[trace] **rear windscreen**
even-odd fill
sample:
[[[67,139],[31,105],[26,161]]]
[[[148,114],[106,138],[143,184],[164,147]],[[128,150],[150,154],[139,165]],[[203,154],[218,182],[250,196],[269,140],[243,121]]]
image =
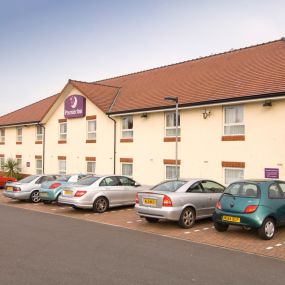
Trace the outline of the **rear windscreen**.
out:
[[[88,186],[92,184],[97,181],[100,177],[92,176],[94,177],[86,177],[82,179],[81,179],[77,182],[73,184],[75,185],[84,185]]]
[[[186,181],[174,180],[176,181],[167,181],[157,185],[152,188],[151,190],[159,191],[163,191],[174,192],[186,183]]]
[[[256,198],[260,197],[260,191],[257,185],[256,184],[248,183],[242,182],[244,183],[234,183],[228,186],[225,191],[225,192],[223,193],[228,194],[238,197],[252,198]]]

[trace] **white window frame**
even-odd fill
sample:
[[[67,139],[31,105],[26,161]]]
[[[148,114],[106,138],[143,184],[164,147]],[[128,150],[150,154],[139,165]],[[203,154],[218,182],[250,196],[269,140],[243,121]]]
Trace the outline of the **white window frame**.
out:
[[[233,182],[244,179],[244,168],[232,167],[225,167],[223,168],[224,176],[224,184],[227,185],[231,184]],[[242,171],[242,177],[237,177],[236,180],[228,181],[226,175],[226,171],[229,170],[233,170]]]
[[[43,137],[44,129],[42,126],[38,125],[36,127],[36,141],[43,141]],[[40,133],[39,131],[40,129]]]
[[[67,139],[67,122],[62,122],[60,123],[59,124],[59,140],[64,141],[68,140]],[[66,132],[61,132],[61,126],[64,125],[66,126]]]
[[[42,159],[35,159],[35,171],[37,175],[42,174],[44,173],[42,173],[43,171],[43,163]],[[37,167],[38,165],[38,161],[41,161],[41,167]]]
[[[2,171],[4,171],[4,167],[3,166],[5,163],[5,157],[0,157],[0,171],[4,172]]]
[[[95,119],[91,119],[93,120],[87,120],[87,139],[90,140],[96,140],[97,124],[97,120]],[[95,123],[95,131],[89,131],[89,124],[91,123]]]
[[[60,175],[65,175],[66,173],[66,159],[59,159],[58,162],[58,170]]]
[[[176,165],[174,164],[165,164],[164,170],[165,172],[165,179],[167,180],[171,180],[176,179]],[[174,169],[174,173],[173,177],[167,177],[167,168],[170,167]],[[180,165],[177,166],[178,170],[178,179],[180,176]]]
[[[131,115],[127,115],[129,116],[123,116],[121,119],[121,137],[124,138],[133,138],[133,116]],[[131,119],[132,124],[132,128],[125,128],[124,125],[124,120],[128,119],[126,120]],[[128,134],[129,133],[131,134]]]
[[[1,128],[0,131],[0,141],[1,143],[5,143],[5,128]]]
[[[174,111],[170,112],[166,112],[164,117],[165,119],[165,137],[176,137],[176,128],[175,124],[176,116],[176,112]],[[181,131],[180,112],[178,112],[178,137],[182,136],[181,135]],[[173,126],[167,126],[167,121],[168,123],[167,117],[171,115],[173,118]],[[174,134],[172,135],[168,134],[169,129],[174,131]]]
[[[16,158],[17,163],[18,163],[17,167],[19,172],[21,173],[22,171],[22,158]]]
[[[21,127],[17,127],[16,130],[16,142],[22,142],[23,132],[23,128]],[[21,129],[21,134],[19,134],[19,132]]]
[[[130,178],[134,177],[133,176],[133,163],[129,163],[123,162],[121,164],[121,174]],[[131,173],[125,173],[124,168],[125,165],[130,166],[131,166]]]
[[[224,136],[230,136],[241,135],[245,135],[245,131],[244,116],[244,106],[242,105],[233,105],[229,106],[224,106],[223,109],[223,132]],[[242,108],[242,122],[230,123],[226,123],[226,110],[229,109],[233,109],[233,108],[237,109],[238,108]],[[227,133],[225,131],[226,127],[230,127],[233,126],[243,126],[244,128],[244,132],[240,132],[229,134],[225,134]]]
[[[86,161],[86,173],[89,174],[95,174],[96,168],[96,161]],[[92,171],[88,171],[88,165],[91,165]]]

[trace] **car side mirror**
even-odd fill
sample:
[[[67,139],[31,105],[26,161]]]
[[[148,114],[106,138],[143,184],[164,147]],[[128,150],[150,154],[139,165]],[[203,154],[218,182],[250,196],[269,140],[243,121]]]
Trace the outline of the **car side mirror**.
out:
[[[141,184],[140,184],[136,182],[135,182],[134,186],[137,187],[141,186]]]

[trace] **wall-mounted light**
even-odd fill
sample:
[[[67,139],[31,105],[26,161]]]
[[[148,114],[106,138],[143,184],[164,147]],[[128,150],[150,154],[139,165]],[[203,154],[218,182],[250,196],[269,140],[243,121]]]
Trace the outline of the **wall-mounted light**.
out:
[[[203,114],[203,118],[206,119],[211,115],[211,111],[208,110],[207,112],[206,108],[203,113],[201,114]]]
[[[263,107],[272,107],[272,101],[270,100],[265,100],[263,104]]]
[[[141,118],[147,118],[148,116],[148,114],[146,113],[142,113]]]

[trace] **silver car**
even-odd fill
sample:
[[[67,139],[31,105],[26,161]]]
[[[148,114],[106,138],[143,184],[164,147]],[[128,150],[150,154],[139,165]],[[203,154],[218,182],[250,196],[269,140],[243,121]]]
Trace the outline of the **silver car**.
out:
[[[14,199],[23,200],[29,200],[34,203],[36,203],[40,202],[39,191],[40,188],[42,183],[55,180],[58,176],[56,175],[32,175],[16,182],[14,182],[6,184],[6,187],[4,193],[3,191],[4,196]]]
[[[62,187],[62,193],[59,197],[58,204],[63,204],[70,205],[74,208],[93,209],[94,212],[101,213],[105,212],[109,208],[124,205],[130,205],[135,204],[136,194],[139,191],[143,191],[142,186],[135,181],[125,176],[120,176],[112,175],[110,176],[98,176],[86,177],[71,185],[66,187]]]
[[[146,192],[139,192],[137,195],[135,207],[139,216],[144,217],[148,222],[153,223],[158,222],[160,219],[178,221],[180,226],[184,228],[189,228],[193,226],[195,222],[195,220],[210,217],[213,215],[216,204],[218,201],[225,188],[224,186],[214,181],[203,179],[183,179],[177,180],[165,181],[155,186]]]

